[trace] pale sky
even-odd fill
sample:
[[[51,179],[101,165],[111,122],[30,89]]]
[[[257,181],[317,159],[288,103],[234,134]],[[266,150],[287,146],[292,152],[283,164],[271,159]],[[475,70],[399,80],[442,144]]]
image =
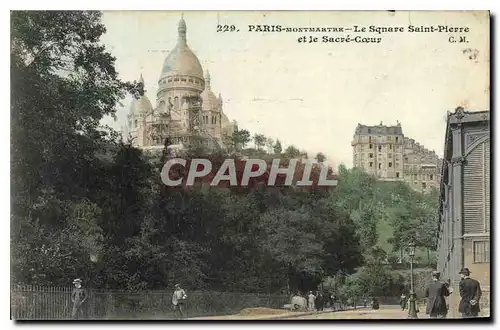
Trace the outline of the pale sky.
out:
[[[319,151],[325,153],[330,163],[352,165],[352,149],[350,145],[357,123],[368,125],[401,123],[404,134],[443,156],[446,111],[461,105],[472,110],[489,110],[489,22],[486,13],[446,12],[399,12],[392,14],[385,12],[221,12],[209,11],[205,12],[184,12],[187,29],[187,43],[197,56],[204,70],[210,70],[212,90],[224,98],[224,112],[242,128],[274,138],[279,138],[285,146],[292,144],[314,156]],[[139,11],[112,11],[104,13],[103,21],[108,31],[102,40],[116,59],[116,67],[122,80],[137,80],[141,72],[145,80],[147,95],[155,107],[157,84],[164,59],[175,46],[177,39],[177,26],[181,12]],[[300,33],[288,32],[275,33],[247,32],[250,24],[282,25],[288,27],[309,27],[398,26],[404,27],[405,32],[379,34],[371,33]],[[381,43],[298,43],[297,39],[302,36],[329,37],[347,36],[382,37]],[[444,25],[470,28],[469,33],[407,33],[409,24],[416,26]],[[118,123],[107,117],[104,122],[118,129],[124,124],[128,108],[118,110]],[[217,24],[235,25],[241,31],[220,33],[216,31]],[[467,36],[469,43],[451,43],[447,40],[452,36]],[[476,59],[469,59],[469,53],[466,49],[476,50]]]

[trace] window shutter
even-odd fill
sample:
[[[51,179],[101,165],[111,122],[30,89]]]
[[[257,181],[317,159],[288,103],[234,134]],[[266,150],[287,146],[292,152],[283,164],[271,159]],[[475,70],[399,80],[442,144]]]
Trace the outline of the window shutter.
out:
[[[464,212],[463,216],[464,224],[464,233],[481,233],[485,231],[485,187],[485,169],[484,144],[480,144],[469,153],[464,168],[464,188],[463,192],[464,204]]]

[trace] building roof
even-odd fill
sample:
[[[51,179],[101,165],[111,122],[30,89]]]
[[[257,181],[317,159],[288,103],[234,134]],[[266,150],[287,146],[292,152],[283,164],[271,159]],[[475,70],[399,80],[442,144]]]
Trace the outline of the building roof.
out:
[[[202,110],[207,111],[217,111],[219,108],[218,103],[219,105],[219,102],[217,98],[211,89],[211,86],[210,81],[211,81],[209,72],[207,70],[205,77],[205,88],[203,92],[201,93],[202,103]]]
[[[180,19],[178,27],[178,39],[177,44],[173,50],[169,53],[164,62],[161,73],[161,77],[173,75],[184,75],[191,76],[203,79],[203,69],[196,55],[190,49],[187,44],[186,32],[187,32],[186,24],[183,18]]]
[[[133,98],[129,108],[129,116],[136,114],[144,113],[148,113],[152,111],[153,109],[152,104],[148,97],[147,97],[145,93],[143,95],[138,98]],[[142,75],[141,73],[139,80],[139,82],[143,84],[144,87],[144,80]]]
[[[448,112],[447,124],[446,128],[444,148],[444,159],[451,159],[452,155],[452,149],[451,151],[452,141],[452,137],[450,133],[452,126],[461,125],[475,125],[487,122],[489,123],[490,119],[490,111],[465,111],[463,107],[458,107],[454,113]]]
[[[382,122],[378,125],[373,126],[363,125],[358,123],[358,127],[357,125],[355,132],[355,135],[403,135],[402,129],[400,124],[398,121],[398,124],[394,126],[387,126],[382,124]]]
[[[133,99],[130,106],[130,114],[135,114],[148,113],[152,111],[153,109],[152,104],[148,97],[145,95],[139,97],[139,99]]]

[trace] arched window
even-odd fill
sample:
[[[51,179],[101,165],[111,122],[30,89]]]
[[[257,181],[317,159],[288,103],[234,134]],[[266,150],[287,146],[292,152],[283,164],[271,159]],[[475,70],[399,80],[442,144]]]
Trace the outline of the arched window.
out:
[[[165,101],[161,100],[163,101],[160,101],[159,105],[159,109],[162,111],[166,110],[165,107]]]

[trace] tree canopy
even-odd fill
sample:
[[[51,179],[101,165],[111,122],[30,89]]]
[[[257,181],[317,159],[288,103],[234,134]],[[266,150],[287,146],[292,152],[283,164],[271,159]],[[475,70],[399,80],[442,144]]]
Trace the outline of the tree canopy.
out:
[[[12,282],[45,285],[68,285],[74,277],[83,277],[92,287],[135,290],[170,288],[178,281],[188,288],[206,288],[227,291],[272,292],[315,289],[324,278],[345,274],[365,279],[382,272],[380,268],[391,251],[380,249],[378,227],[382,220],[392,224],[392,245],[396,251],[412,236],[420,247],[435,250],[436,197],[411,191],[405,183],[383,183],[357,169],[339,168],[337,178],[340,185],[327,189],[252,185],[237,188],[197,186],[191,189],[168,187],[161,182],[160,173],[165,156],[152,156],[120,140],[116,131],[100,125],[101,118],[116,113],[116,107],[126,94],[140,95],[144,91],[141,83],[120,81],[114,66],[114,58],[99,42],[105,30],[98,12],[47,11],[41,12],[12,12],[11,74],[12,78],[11,169],[12,197],[11,228]],[[255,149],[244,149],[250,141],[250,132],[243,129],[234,133],[233,140],[249,155],[271,159],[283,152],[281,143],[260,134],[254,135]],[[203,150],[189,150],[188,158],[207,157],[220,164],[227,157],[240,157],[219,151],[206,155]],[[289,145],[282,156],[284,166],[293,158],[307,158],[307,154]],[[322,167],[315,166],[310,176],[317,178]],[[321,164],[325,157],[319,152],[316,158]],[[299,179],[304,168],[300,163]]]

